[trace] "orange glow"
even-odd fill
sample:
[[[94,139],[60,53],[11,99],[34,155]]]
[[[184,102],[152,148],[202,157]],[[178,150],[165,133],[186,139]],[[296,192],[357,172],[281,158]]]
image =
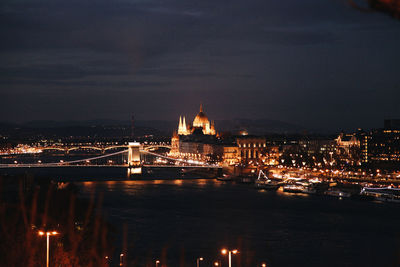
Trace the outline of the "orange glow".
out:
[[[175,179],[174,184],[178,185],[182,185],[183,183],[183,181],[181,180],[176,180]]]
[[[214,266],[219,266],[219,263],[218,262],[214,262]]]
[[[237,254],[238,253],[238,249],[237,251],[236,249],[232,251],[233,254]]]
[[[52,235],[57,235],[59,233],[55,231],[54,232],[53,230]]]
[[[227,249],[222,249],[221,252],[224,256],[225,255],[227,254]]]
[[[38,233],[41,237],[42,236],[45,234],[43,231],[39,231]]]

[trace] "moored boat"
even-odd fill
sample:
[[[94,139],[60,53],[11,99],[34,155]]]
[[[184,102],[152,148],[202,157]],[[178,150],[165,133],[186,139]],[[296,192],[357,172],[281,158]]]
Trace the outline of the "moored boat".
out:
[[[232,181],[233,177],[230,175],[224,174],[220,177],[217,177],[217,180],[222,181]]]
[[[282,185],[277,181],[275,181],[270,179],[260,170],[257,180],[255,182],[255,187],[259,189],[272,190],[276,190]]]
[[[309,185],[310,186],[305,186],[303,190],[302,189],[302,193],[309,194],[316,194],[317,192],[317,188],[316,190],[315,186]]]
[[[287,184],[283,186],[283,190],[284,192],[297,193],[302,193],[305,188],[304,186],[297,184]]]
[[[351,193],[335,188],[329,188],[326,192],[325,190],[325,195],[337,197],[351,197]]]
[[[400,197],[396,195],[390,194],[381,194],[381,195],[376,197],[376,199],[380,201],[387,202],[400,203]]]
[[[378,188],[365,187],[361,190],[360,195],[366,197],[371,197],[376,200],[386,202],[400,203],[400,190],[397,188],[392,188],[388,187]]]

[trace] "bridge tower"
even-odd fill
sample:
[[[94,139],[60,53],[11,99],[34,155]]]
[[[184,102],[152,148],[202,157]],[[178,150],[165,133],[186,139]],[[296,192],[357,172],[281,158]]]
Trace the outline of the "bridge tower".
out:
[[[140,143],[138,142],[129,142],[128,145],[128,163],[129,167],[135,167],[140,166],[141,163],[140,158]]]

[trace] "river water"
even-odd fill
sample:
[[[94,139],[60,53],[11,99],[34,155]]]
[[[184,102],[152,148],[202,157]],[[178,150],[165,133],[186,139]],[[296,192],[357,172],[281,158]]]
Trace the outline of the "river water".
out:
[[[220,255],[221,248],[237,249],[241,252],[233,257],[233,266],[260,266],[263,261],[269,266],[400,266],[400,205],[393,204],[345,199],[341,200],[334,198],[277,192],[260,191],[249,185],[221,182],[213,179],[175,180],[96,181],[78,182],[83,196],[89,198],[93,193],[103,198],[102,213],[116,227],[115,240],[116,256],[124,250],[128,266],[155,266],[154,261],[158,259],[167,266],[196,266],[196,257],[205,257],[200,266],[211,266],[215,260],[222,260],[222,266],[227,266],[227,257]]]

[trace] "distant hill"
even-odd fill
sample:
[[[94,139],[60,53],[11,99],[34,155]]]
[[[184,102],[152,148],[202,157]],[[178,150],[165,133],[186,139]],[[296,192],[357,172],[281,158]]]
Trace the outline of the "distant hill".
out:
[[[0,136],[7,136],[13,139],[22,140],[49,138],[62,138],[66,137],[87,138],[129,138],[131,134],[131,127],[128,122],[99,120],[93,121],[68,121],[64,122],[50,121],[34,121],[21,124],[6,123],[0,122]],[[161,131],[155,128],[143,126],[135,125],[135,136],[153,135],[156,136],[169,136],[170,134]]]
[[[276,120],[262,119],[253,120],[247,119],[234,119],[232,120],[224,120],[216,121],[216,127],[218,131],[227,131],[238,132],[242,130],[246,130],[250,134],[261,135],[275,133],[288,134],[297,133],[301,133],[309,130],[302,126]]]
[[[113,136],[118,137],[125,136],[129,136],[131,131],[131,122],[126,120],[111,120],[95,119],[97,120],[75,121],[61,121],[41,120],[31,121],[20,124],[5,122],[0,122],[0,135],[11,135],[20,136],[27,135],[60,136]],[[231,120],[216,120],[215,125],[218,132],[227,131],[235,133],[245,129],[249,134],[261,135],[268,134],[289,134],[310,132],[310,130],[298,125],[276,120],[262,119],[253,120],[240,118]],[[144,135],[149,134],[166,136],[170,136],[173,131],[177,129],[178,121],[174,120],[139,120],[135,122],[135,135]]]

